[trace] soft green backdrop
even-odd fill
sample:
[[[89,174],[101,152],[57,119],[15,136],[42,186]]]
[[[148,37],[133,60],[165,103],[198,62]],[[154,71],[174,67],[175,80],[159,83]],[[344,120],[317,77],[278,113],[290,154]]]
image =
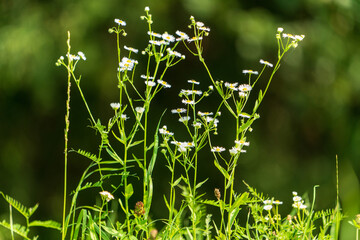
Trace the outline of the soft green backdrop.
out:
[[[360,142],[360,2],[356,0],[274,0],[270,1],[202,0],[76,0],[1,0],[0,6],[0,190],[20,200],[27,205],[41,204],[37,218],[61,220],[63,156],[63,134],[64,124],[66,72],[55,65],[57,58],[66,53],[66,32],[71,30],[73,51],[83,51],[89,59],[78,67],[78,73],[82,75],[82,85],[96,116],[104,121],[109,118],[112,111],[108,104],[116,100],[116,57],[114,37],[106,31],[114,25],[113,18],[126,20],[128,36],[124,41],[126,45],[141,49],[145,47],[146,27],[139,17],[145,6],[149,6],[154,17],[154,30],[158,32],[186,30],[191,14],[211,28],[211,33],[206,43],[205,56],[216,78],[231,82],[244,80],[243,69],[259,69],[258,59],[262,58],[274,63],[277,49],[274,33],[279,26],[284,27],[286,32],[307,35],[302,44],[285,59],[260,110],[261,118],[254,124],[254,131],[249,137],[251,144],[239,167],[238,181],[244,180],[257,189],[277,198],[290,205],[292,191],[312,193],[313,186],[318,185],[317,205],[318,209],[333,207],[336,199],[335,156],[339,155],[340,175],[340,197],[344,212],[350,220],[359,212]],[[88,126],[87,115],[77,92],[73,90],[70,135],[70,147],[87,149],[96,148],[97,138]],[[207,81],[205,71],[188,55],[188,64],[180,64],[178,72],[170,71],[167,81],[179,88],[188,79],[193,78],[203,82]],[[70,154],[70,189],[75,183],[87,161]],[[161,216],[163,207],[161,194],[168,187],[165,180],[168,176],[161,176],[158,171],[158,199],[154,206],[154,216]],[[208,197],[212,198],[212,190],[220,185],[215,168],[211,166],[201,177],[210,179],[207,185]],[[179,98],[169,102],[165,95],[160,95],[156,104],[170,108],[179,106]],[[352,239],[356,231],[344,220],[341,239]],[[0,202],[0,209],[3,217],[7,217],[8,208],[5,202]],[[230,146],[232,140],[225,137],[217,140],[219,145]],[[219,130],[226,132],[226,120],[222,119]],[[204,166],[209,166],[213,159],[204,159]],[[174,88],[172,94],[178,94]]]

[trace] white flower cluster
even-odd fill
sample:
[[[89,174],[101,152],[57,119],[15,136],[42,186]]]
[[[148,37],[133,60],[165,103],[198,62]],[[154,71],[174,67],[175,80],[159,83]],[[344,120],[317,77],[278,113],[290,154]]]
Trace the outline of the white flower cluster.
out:
[[[120,63],[119,62],[119,66],[118,71],[120,72],[131,71],[136,64],[138,64],[138,61],[132,59],[126,58],[128,57],[123,57]]]
[[[175,140],[170,142],[175,145],[180,152],[186,152],[192,148],[194,147],[194,143],[192,142],[180,142]]]
[[[304,199],[303,201],[301,197],[297,195],[297,192],[293,192],[292,195],[293,193],[293,205],[292,203],[293,208],[300,209],[306,209],[307,207],[304,203]]]
[[[302,41],[305,37],[305,35],[296,35],[285,33],[283,33],[284,29],[281,27],[280,26],[277,30],[276,38],[280,40],[281,38],[281,36],[290,40],[291,40],[291,44],[289,46],[296,48],[298,46],[298,42]]]

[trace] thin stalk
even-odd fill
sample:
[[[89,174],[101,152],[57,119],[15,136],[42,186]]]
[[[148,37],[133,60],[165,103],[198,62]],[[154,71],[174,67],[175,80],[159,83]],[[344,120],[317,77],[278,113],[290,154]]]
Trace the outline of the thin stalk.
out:
[[[70,52],[71,48],[70,43],[70,33],[68,30],[68,37],[67,41],[68,51],[67,50],[68,56],[68,66],[67,93],[66,110],[65,121],[64,142],[65,142],[64,151],[64,179],[63,200],[63,208],[62,229],[62,240],[64,240],[66,236],[66,232],[67,228],[65,225],[66,214],[66,210],[67,188],[67,173],[68,151],[68,135],[70,122],[69,118],[70,114],[70,99],[71,81],[70,60]]]

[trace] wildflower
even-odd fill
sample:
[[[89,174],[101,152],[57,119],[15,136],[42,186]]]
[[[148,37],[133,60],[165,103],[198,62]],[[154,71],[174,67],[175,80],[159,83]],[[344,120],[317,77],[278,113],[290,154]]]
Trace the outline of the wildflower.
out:
[[[235,144],[239,145],[240,146],[249,146],[250,144],[251,143],[247,142],[243,139],[239,140],[235,140]]]
[[[180,53],[176,51],[174,51],[169,48],[168,47],[167,51],[170,56],[174,56],[180,58],[185,59],[185,55],[183,55]]]
[[[71,54],[66,54],[66,55],[70,61],[76,60],[74,61],[80,60],[80,56]]]
[[[233,148],[229,149],[229,153],[232,155],[235,155],[240,152],[240,149],[236,147],[231,147]]]
[[[197,24],[196,25],[199,29],[199,27],[203,27],[204,25],[204,23],[199,21],[195,23]]]
[[[294,196],[293,199],[294,202],[299,202],[303,199],[299,196]]]
[[[273,64],[269,63],[271,62],[265,61],[262,59],[260,59],[260,64],[263,64],[270,67],[273,67]]]
[[[111,103],[110,105],[112,109],[116,110],[120,108],[120,103]]]
[[[239,91],[239,96],[240,98],[244,98],[248,96],[247,95],[245,92]]]
[[[174,135],[174,133],[170,132],[167,130],[167,126],[165,124],[163,127],[159,129],[159,133],[163,135],[170,136]]]
[[[212,152],[222,152],[226,150],[224,147],[223,147],[216,146],[212,148],[211,151]]]
[[[226,87],[235,91],[239,89],[235,88],[237,87],[238,83],[230,83],[226,82],[225,84],[225,88]]]
[[[273,204],[278,205],[284,204],[282,203],[284,202],[277,200],[273,201]]]
[[[159,46],[164,45],[169,45],[169,42],[168,42],[164,40],[159,40],[161,41],[155,40],[149,40],[149,43],[152,44]]]
[[[172,86],[165,81],[159,79],[158,81],[157,79],[158,84],[159,84],[165,87],[165,88],[169,88]]]
[[[192,125],[193,127],[197,128],[201,128],[201,124],[202,126],[201,122],[195,121],[194,121]]]
[[[151,240],[155,240],[158,234],[158,230],[156,229],[152,229],[150,232],[150,238]]]
[[[179,122],[186,122],[190,120],[190,117],[188,116],[184,116],[179,118]]]
[[[152,87],[156,85],[157,84],[153,81],[145,81],[145,84],[150,87]]]
[[[146,110],[145,109],[144,107],[136,107],[135,110],[136,112],[141,114],[142,113]]]
[[[242,72],[245,74],[253,74],[258,75],[258,71],[248,70],[243,70]]]
[[[355,217],[355,221],[359,226],[360,224],[360,214],[357,214]]]
[[[189,39],[189,36],[185,33],[178,30],[177,29],[176,34],[180,37],[175,40],[177,41]]]
[[[264,205],[263,209],[267,211],[270,211],[271,210],[273,206],[271,205]]]
[[[126,26],[126,22],[122,20],[118,19],[113,20],[116,22],[114,23],[118,23],[117,24],[122,26]]]
[[[78,54],[79,57],[80,55],[80,58],[84,60],[85,62],[86,58],[83,52],[79,51]]]
[[[158,33],[156,33],[152,31],[150,32],[151,31],[146,32],[149,34],[147,35],[154,36],[160,38],[162,38],[162,35]]]
[[[218,201],[219,199],[220,201],[221,196],[220,189],[216,188],[215,187],[214,194]]]
[[[201,116],[209,116],[214,114],[211,112],[204,112],[198,111],[198,115]]]
[[[123,57],[120,63],[119,62],[119,66],[118,71],[122,72],[127,71],[131,71],[133,69],[134,65],[138,64],[138,61],[132,59],[126,58],[128,57]]]
[[[249,118],[252,117],[248,114],[243,112],[238,115],[241,117],[245,118]]]
[[[200,83],[194,80],[188,80],[188,83],[199,85]]]
[[[186,40],[189,42],[198,41],[204,39],[201,37],[193,37]]]
[[[187,99],[183,99],[182,102],[183,103],[189,105],[187,104],[193,105],[196,103],[192,100]]]
[[[140,77],[144,79],[148,79],[152,80],[155,78],[153,77],[142,74]]]
[[[120,118],[123,120],[127,120],[128,118],[126,114],[121,114]]]
[[[114,199],[114,196],[112,194],[107,191],[103,191],[99,193],[104,199],[108,202],[113,199]]]
[[[281,31],[282,33],[284,29],[282,27],[278,27],[277,30],[277,32],[281,33]]]
[[[147,5],[145,8],[146,13],[147,12],[151,10],[150,9]]]
[[[302,201],[298,201],[296,202],[295,202],[292,204],[293,208],[302,209],[304,209],[308,207],[301,202]]]
[[[175,37],[174,36],[169,34],[166,32],[163,34],[162,33],[162,38],[167,41],[170,42],[174,42],[175,41]]]
[[[180,94],[189,95],[195,94],[197,95],[201,95],[202,93],[202,91],[198,90],[186,90],[182,89],[180,92]]]
[[[131,52],[138,53],[138,49],[137,49],[130,47],[124,46],[124,49],[127,50]]]
[[[263,201],[264,205],[271,205],[272,204],[272,200],[267,200]]]
[[[182,113],[186,113],[187,110],[183,108],[179,108],[175,109],[172,109],[171,112],[174,113],[180,113],[178,114]]]
[[[135,207],[134,212],[137,216],[141,216],[145,214],[145,210],[143,202],[139,201],[135,204]]]
[[[239,86],[239,90],[243,92],[247,92],[252,90],[252,87],[250,85],[246,84],[242,84]]]

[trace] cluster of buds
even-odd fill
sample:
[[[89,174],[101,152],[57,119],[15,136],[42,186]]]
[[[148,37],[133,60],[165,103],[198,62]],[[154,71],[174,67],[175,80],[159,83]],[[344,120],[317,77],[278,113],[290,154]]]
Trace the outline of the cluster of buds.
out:
[[[140,201],[136,203],[135,207],[134,212],[137,216],[141,216],[145,214],[145,210],[143,202]]]

